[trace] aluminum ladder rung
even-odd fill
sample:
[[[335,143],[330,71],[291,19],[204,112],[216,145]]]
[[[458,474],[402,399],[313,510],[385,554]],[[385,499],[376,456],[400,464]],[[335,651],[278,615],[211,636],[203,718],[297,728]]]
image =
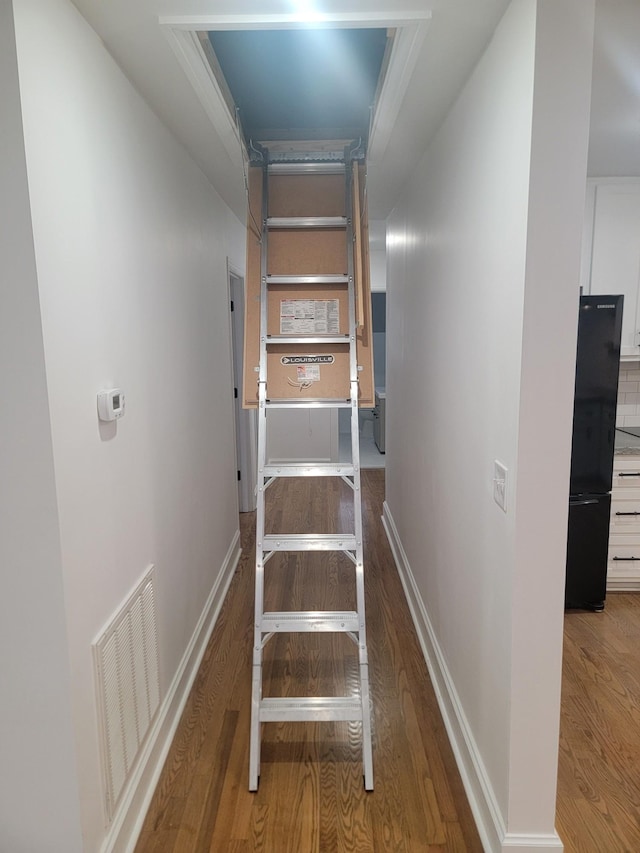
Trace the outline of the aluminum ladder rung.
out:
[[[334,160],[323,162],[273,162],[268,165],[268,170],[270,174],[284,174],[288,175],[303,174],[344,174],[345,169],[344,162]]]
[[[316,275],[309,275],[305,274],[295,275],[278,275],[272,274],[266,276],[266,284],[289,285],[307,285],[344,284],[349,283],[349,275],[341,273],[336,274]]]
[[[349,334],[337,335],[313,335],[268,335],[264,343],[268,346],[272,345],[293,344],[327,344],[348,345],[351,339]]]
[[[347,477],[353,476],[355,469],[353,465],[348,463],[342,464],[321,463],[312,465],[286,464],[265,465],[260,471],[260,474],[264,477]]]
[[[347,223],[346,217],[342,216],[326,216],[324,217],[269,217],[266,221],[267,228],[272,229],[305,229],[328,228],[345,228]]]
[[[352,404],[349,399],[341,398],[337,399],[307,398],[293,399],[285,398],[283,399],[270,399],[265,402],[265,408],[351,408]]]
[[[285,611],[281,612],[267,612],[263,613],[261,629],[262,633],[311,632],[357,633],[359,629],[358,615],[356,611],[298,611],[292,612]]]
[[[294,697],[290,698],[265,698],[261,700],[259,714],[261,722],[296,721],[357,721],[362,720],[362,703],[359,697]]]
[[[351,534],[338,535],[334,534],[286,534],[282,535],[267,535],[262,538],[262,549],[267,552],[278,551],[296,552],[303,551],[344,551],[355,550],[357,544],[355,535]]]

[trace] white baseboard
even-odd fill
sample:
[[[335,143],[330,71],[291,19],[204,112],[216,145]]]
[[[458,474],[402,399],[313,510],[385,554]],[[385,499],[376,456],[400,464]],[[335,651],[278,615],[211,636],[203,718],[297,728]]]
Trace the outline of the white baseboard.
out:
[[[503,839],[501,849],[505,853],[535,853],[542,851],[563,851],[563,845],[557,833],[547,834],[528,835],[512,833],[507,833]]]
[[[640,578],[612,578],[610,575],[607,580],[607,593],[622,592],[636,592],[640,591]]]
[[[133,853],[135,846],[183,711],[213,629],[241,554],[239,529],[235,534],[196,627],[166,696],[162,702],[156,718],[142,751],[139,761],[115,814],[107,835],[101,847],[101,853]]]
[[[388,505],[384,501],[382,520],[409,606],[414,624],[461,777],[484,849],[489,853],[505,853],[516,850],[520,853],[534,853],[541,850],[562,852],[564,846],[557,834],[524,835],[507,832],[505,822],[451,676],[414,577]]]

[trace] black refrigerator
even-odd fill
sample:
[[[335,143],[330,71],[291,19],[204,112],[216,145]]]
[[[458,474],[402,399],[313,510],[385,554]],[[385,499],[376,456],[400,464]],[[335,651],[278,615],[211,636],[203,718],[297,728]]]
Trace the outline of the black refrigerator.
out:
[[[565,597],[565,607],[602,611],[605,601],[613,460],[622,322],[623,296],[590,296],[580,296],[573,426]]]

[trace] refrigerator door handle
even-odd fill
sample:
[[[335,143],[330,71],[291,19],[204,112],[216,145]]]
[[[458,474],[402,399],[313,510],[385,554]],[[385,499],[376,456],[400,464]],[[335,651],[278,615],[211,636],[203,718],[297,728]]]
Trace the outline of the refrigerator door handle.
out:
[[[632,472],[624,473],[626,472],[621,472],[617,475],[622,478],[627,477],[640,477],[640,472]]]
[[[596,503],[600,502],[596,499],[585,499],[583,500],[570,500],[569,505],[572,506],[578,506],[598,504]]]

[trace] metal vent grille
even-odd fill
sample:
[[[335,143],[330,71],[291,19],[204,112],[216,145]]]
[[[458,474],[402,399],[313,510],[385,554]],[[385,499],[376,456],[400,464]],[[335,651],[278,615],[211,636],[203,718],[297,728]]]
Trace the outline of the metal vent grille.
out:
[[[159,677],[157,631],[154,588],[154,570],[152,566],[93,645],[106,793],[106,808],[108,821],[112,819],[118,801],[138,756],[141,747],[159,704]]]

